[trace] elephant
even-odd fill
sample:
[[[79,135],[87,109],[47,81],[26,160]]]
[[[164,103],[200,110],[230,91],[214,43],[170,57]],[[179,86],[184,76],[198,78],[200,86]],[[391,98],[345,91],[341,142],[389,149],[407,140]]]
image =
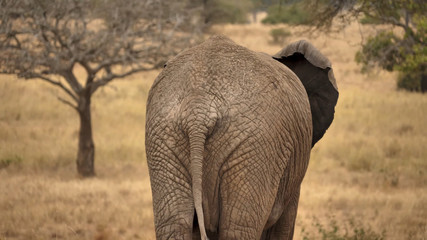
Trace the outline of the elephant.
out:
[[[312,147],[320,140],[333,121],[338,95],[338,90],[330,61],[307,41],[303,40],[290,44],[274,56],[252,51],[235,43],[225,36],[215,35],[199,45],[183,51],[167,62],[150,89],[147,102],[145,146],[152,191],[156,239],[234,239],[292,239],[300,192],[300,186],[307,168]]]

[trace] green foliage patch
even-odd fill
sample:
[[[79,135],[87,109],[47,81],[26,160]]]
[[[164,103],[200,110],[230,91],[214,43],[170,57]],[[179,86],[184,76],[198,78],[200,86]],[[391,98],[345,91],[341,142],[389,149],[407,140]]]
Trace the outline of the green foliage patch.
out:
[[[421,88],[422,83],[423,73],[422,71],[415,71],[413,72],[400,72],[397,81],[397,88],[402,89],[404,89],[410,91],[422,91],[422,86]]]
[[[363,45],[361,50],[357,52],[355,58],[356,62],[362,65],[362,72],[366,72],[370,70],[375,67],[380,67],[388,71],[393,71],[395,64],[402,61],[403,57],[398,45],[398,40],[394,33],[390,31],[382,31],[375,36],[369,37],[366,43]]]
[[[271,41],[275,44],[283,44],[286,38],[290,36],[291,36],[291,32],[283,28],[275,28],[270,30],[270,36],[271,36],[273,40]]]
[[[268,8],[267,14],[268,14],[266,18],[262,20],[262,23],[267,24],[276,24],[283,23],[295,25],[300,24],[308,24],[310,17],[310,13],[304,8],[303,4],[299,3],[287,5],[273,5]]]
[[[362,72],[367,72],[373,68],[378,67],[388,71],[399,71],[399,76],[397,82],[397,88],[413,91],[426,91],[423,83],[423,79],[427,74],[427,48],[426,44],[427,36],[427,17],[422,14],[415,14],[412,18],[411,22],[413,27],[405,27],[405,32],[402,36],[391,30],[379,32],[377,35],[369,37],[367,41],[363,45],[361,50],[357,52],[355,58],[356,62],[362,65]],[[369,15],[362,19],[361,23],[369,23],[373,24],[384,23],[381,18]],[[395,9],[395,12],[390,12],[390,18],[399,19],[400,9]]]
[[[338,224],[334,217],[330,217],[327,225],[322,224],[319,220],[315,218],[313,222],[313,227],[318,231],[314,231],[313,230],[314,234],[307,231],[303,227],[302,232],[303,240],[319,240],[317,239],[326,240],[385,240],[385,232],[379,233],[372,230],[369,226],[367,227],[358,222],[356,222],[350,218],[347,222]]]
[[[239,1],[237,0],[213,0],[207,2],[205,13],[205,21],[212,24],[229,23],[236,24],[247,23],[248,21],[247,15],[252,6],[251,2],[248,0]]]
[[[21,163],[23,159],[20,156],[16,155],[12,155],[14,156],[10,156],[3,158],[0,159],[0,169],[6,168],[13,164],[15,164],[17,165]]]

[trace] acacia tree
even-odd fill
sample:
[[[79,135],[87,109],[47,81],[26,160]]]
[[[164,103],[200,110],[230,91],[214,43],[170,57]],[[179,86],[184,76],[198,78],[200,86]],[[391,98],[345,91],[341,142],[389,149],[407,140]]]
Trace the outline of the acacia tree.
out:
[[[363,23],[382,24],[381,29],[376,36],[370,36],[362,45],[362,49],[356,54],[356,61],[362,65],[362,70],[367,70],[377,67],[390,71],[396,70],[400,72],[400,76],[398,82],[398,87],[414,90],[427,91],[427,18],[426,14],[427,10],[427,3],[423,0],[343,0],[332,0],[330,1],[320,0],[310,1],[311,9],[315,13],[310,22],[318,29],[323,30],[330,30],[334,20],[338,20],[344,27],[349,21],[358,20]],[[399,28],[401,31],[394,31]]]
[[[187,16],[192,9],[188,9],[185,1],[175,1],[131,0],[123,2],[116,0],[0,0],[0,72],[7,74],[15,74],[20,78],[41,80],[63,90],[63,96],[58,96],[59,100],[71,107],[77,112],[80,120],[80,128],[78,137],[77,170],[81,176],[87,177],[95,174],[94,165],[95,147],[92,135],[91,110],[91,98],[98,89],[115,79],[122,78],[137,72],[150,70],[162,66],[166,58],[187,46],[193,42],[193,30],[197,28]],[[86,71],[85,79],[79,79],[73,71],[78,64]]]

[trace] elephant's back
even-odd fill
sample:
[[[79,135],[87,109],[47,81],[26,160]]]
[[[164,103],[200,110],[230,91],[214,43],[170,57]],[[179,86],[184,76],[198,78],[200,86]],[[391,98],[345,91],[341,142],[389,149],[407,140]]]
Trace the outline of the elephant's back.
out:
[[[305,101],[308,107],[308,99],[303,85],[292,71],[266,54],[258,53],[236,44],[224,36],[214,36],[203,43],[181,53],[174,58],[167,62],[166,66],[155,81],[150,91],[148,105],[154,102],[163,102],[163,108],[172,108],[182,103],[187,96],[193,96],[197,94],[210,97],[225,104],[231,105],[254,100],[262,101],[264,96],[266,104],[274,97],[281,98],[296,97],[300,99],[286,99],[287,102],[297,101],[301,105]]]
[[[186,50],[167,62],[166,66],[155,81],[150,91],[147,103],[147,121],[158,121],[169,122],[179,128],[182,121],[189,117],[185,110],[189,107],[187,102],[199,102],[194,107],[202,107],[210,111],[216,111],[215,117],[219,124],[215,125],[226,128],[233,124],[240,128],[244,126],[251,134],[262,130],[266,134],[271,134],[263,130],[275,124],[280,124],[289,131],[297,127],[311,131],[311,116],[308,98],[305,90],[302,84],[295,74],[287,67],[266,54],[254,52],[236,44],[226,37],[216,36],[193,48]],[[301,126],[291,126],[297,122]]]

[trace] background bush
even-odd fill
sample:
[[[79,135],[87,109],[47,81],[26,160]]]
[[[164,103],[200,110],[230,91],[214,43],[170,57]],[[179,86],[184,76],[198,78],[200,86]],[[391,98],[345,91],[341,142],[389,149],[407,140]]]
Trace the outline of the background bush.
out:
[[[210,24],[227,23],[248,23],[248,14],[252,6],[251,0],[210,0],[212,1],[207,1],[205,9],[205,22]]]
[[[286,38],[290,36],[291,34],[291,32],[283,28],[274,28],[270,30],[270,36],[273,38],[272,43],[277,44],[283,44]]]
[[[419,71],[414,71],[416,72],[400,72],[398,77],[397,84],[397,88],[412,91],[421,91],[426,92],[425,85],[423,89],[422,88],[422,81],[426,81],[425,78],[425,74],[423,80],[423,73]]]
[[[303,240],[360,240],[385,240],[385,232],[379,233],[373,231],[370,227],[366,227],[362,225],[362,224],[351,219],[346,222],[342,222],[338,224],[334,217],[329,217],[329,222],[325,225],[321,223],[318,219],[314,219],[313,226],[317,231],[311,231],[318,234],[307,233],[304,228],[302,230]]]
[[[268,14],[266,18],[262,20],[262,23],[269,24],[277,24],[281,23],[292,24],[307,24],[309,21],[309,16],[310,16],[309,12],[304,9],[304,5],[300,3],[294,3],[296,4],[284,5],[273,5],[268,8],[267,13]]]

